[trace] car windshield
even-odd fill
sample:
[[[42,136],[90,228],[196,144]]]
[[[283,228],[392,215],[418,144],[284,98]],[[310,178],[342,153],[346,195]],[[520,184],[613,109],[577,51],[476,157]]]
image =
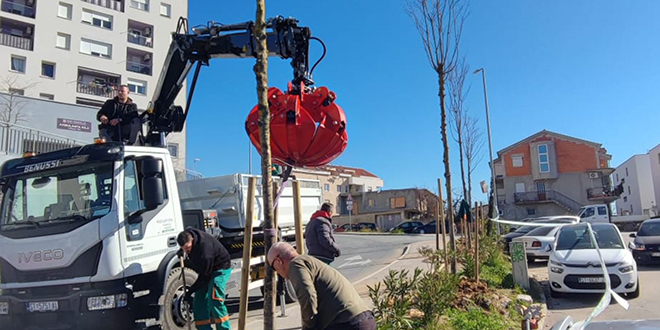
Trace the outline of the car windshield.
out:
[[[526,234],[526,236],[545,236],[547,235],[555,229],[555,227],[537,227]]]
[[[98,163],[79,166],[61,167],[54,171],[36,172],[10,179],[3,188],[2,211],[0,221],[0,230],[4,231],[13,230],[80,221],[88,221],[102,216],[110,212],[112,201],[112,163]]]
[[[637,234],[637,236],[660,236],[660,222],[647,222],[642,225],[639,230]]]
[[[587,225],[577,225],[575,226],[566,226],[561,228],[557,240],[557,245],[556,250],[568,250],[591,249],[596,248],[587,230]],[[600,226],[596,225],[592,226],[599,248],[604,249],[623,249],[624,245],[619,235],[614,226],[609,225]]]

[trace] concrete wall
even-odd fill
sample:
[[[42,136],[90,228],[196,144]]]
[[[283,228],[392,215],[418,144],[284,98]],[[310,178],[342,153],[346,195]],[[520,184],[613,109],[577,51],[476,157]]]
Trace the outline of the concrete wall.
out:
[[[521,220],[525,218],[529,218],[556,215],[572,215],[569,211],[552,202],[545,202],[547,203],[522,205],[510,204],[505,205],[501,210],[503,213],[503,218],[509,220]]]
[[[649,151],[649,158],[651,169],[652,175],[652,179],[654,190],[655,200],[654,207],[655,205],[656,214],[660,214],[660,144],[655,147]]]
[[[655,190],[653,185],[651,159],[652,157],[648,154],[643,154],[639,155],[635,155],[617,167],[613,175],[616,186],[624,180],[623,191],[616,203],[617,211],[620,214],[628,214],[641,215],[643,214],[654,215],[652,210],[656,202]]]

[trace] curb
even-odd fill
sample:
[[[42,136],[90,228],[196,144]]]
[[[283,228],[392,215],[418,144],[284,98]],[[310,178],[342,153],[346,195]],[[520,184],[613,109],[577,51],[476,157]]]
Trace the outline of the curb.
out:
[[[544,290],[541,284],[534,278],[530,277],[529,279],[530,283],[530,294],[536,302],[537,298],[541,305],[541,316],[538,322],[538,329],[544,329],[545,323],[547,316],[548,311],[547,308],[547,302]]]

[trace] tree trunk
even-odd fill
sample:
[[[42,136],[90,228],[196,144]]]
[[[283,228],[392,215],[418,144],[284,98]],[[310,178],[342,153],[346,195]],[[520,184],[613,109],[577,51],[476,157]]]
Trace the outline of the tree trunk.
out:
[[[445,179],[447,195],[446,200],[447,200],[448,210],[447,215],[450,220],[450,226],[449,230],[450,234],[450,250],[456,252],[456,246],[454,230],[455,226],[454,221],[454,215],[452,197],[451,174],[449,153],[450,149],[448,142],[447,129],[447,116],[445,102],[446,93],[445,84],[446,76],[444,66],[440,65],[436,71],[438,73],[439,83],[439,92],[441,112],[441,131],[443,147],[443,161],[445,169]],[[451,270],[453,274],[457,274],[457,261],[454,255],[451,261]]]
[[[256,43],[257,59],[254,67],[257,83],[258,105],[260,118],[259,122],[261,145],[261,157],[262,187],[264,211],[264,234],[265,248],[266,254],[276,240],[276,234],[273,228],[273,217],[274,219],[272,192],[271,158],[270,137],[270,112],[268,104],[268,78],[267,74],[268,66],[268,57],[265,14],[265,0],[257,0],[256,18],[253,33]],[[274,313],[275,311],[275,271],[270,265],[266,265],[264,288],[264,330],[275,330],[275,325]]]
[[[471,195],[468,194],[468,187],[466,183],[465,166],[464,154],[463,143],[462,128],[463,124],[462,119],[456,119],[459,121],[457,125],[458,144],[461,175],[464,199],[471,205]],[[461,115],[463,114],[458,114]]]

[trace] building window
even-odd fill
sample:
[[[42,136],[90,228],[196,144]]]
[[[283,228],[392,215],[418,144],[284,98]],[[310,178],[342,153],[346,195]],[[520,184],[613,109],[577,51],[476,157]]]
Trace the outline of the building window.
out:
[[[372,187],[369,186],[367,189],[368,192],[372,192]]]
[[[619,182],[619,177],[617,172],[616,177],[616,182]]]
[[[534,215],[536,214],[536,210],[533,208],[527,208],[527,214],[530,215]]]
[[[19,72],[21,73],[25,73],[26,67],[25,69],[26,63],[26,58],[21,56],[12,55],[11,58],[11,71]]]
[[[48,100],[54,100],[54,95],[52,94],[40,93],[39,96],[40,98]]]
[[[82,22],[95,26],[100,27],[107,29],[112,29],[112,16],[99,13],[91,11],[84,9],[82,13]]]
[[[626,167],[625,169],[626,173],[626,177],[630,176],[629,175],[628,168]]]
[[[370,199],[372,198],[368,199],[368,206],[372,206],[372,208],[375,204],[374,199]]]
[[[513,167],[523,167],[523,156],[519,155],[515,155],[511,157],[513,158],[512,159]]]
[[[541,144],[543,145],[538,145],[539,163],[539,167],[540,173],[548,173],[550,172],[549,163],[548,152],[548,148],[546,144]]]
[[[130,92],[133,93],[142,95],[146,95],[146,86],[147,82],[145,81],[136,80],[128,78],[128,87]]]
[[[342,192],[342,188],[341,185],[337,185],[337,192],[341,192],[340,193]]]
[[[627,196],[624,196],[623,200],[625,201],[623,202],[627,202],[628,200]]]
[[[24,95],[24,90],[22,89],[13,88],[9,88],[8,90],[9,94],[14,94],[22,96]]]
[[[72,18],[72,5],[67,3],[60,2],[58,8],[58,17],[67,19],[71,20]]]
[[[130,0],[130,6],[133,8],[144,11],[149,11],[149,0]]]
[[[160,15],[166,17],[171,17],[171,4],[161,3],[160,8]]]
[[[324,184],[324,191],[329,192],[330,190],[330,185],[328,184]]]
[[[55,63],[42,61],[41,75],[42,77],[55,78]]]
[[[629,185],[628,188],[628,194],[631,195],[631,189]]]
[[[67,34],[62,33],[58,33],[57,35],[56,46],[58,48],[69,50],[70,48],[70,40],[71,36]]]
[[[94,56],[110,59],[112,50],[112,45],[99,42],[87,39],[81,39],[80,50],[81,53]]]
[[[178,156],[178,153],[179,145],[176,143],[168,143],[168,150],[171,156],[175,158],[179,157]]]
[[[345,192],[349,193],[348,192],[350,191],[350,187],[348,186],[345,187]]]

